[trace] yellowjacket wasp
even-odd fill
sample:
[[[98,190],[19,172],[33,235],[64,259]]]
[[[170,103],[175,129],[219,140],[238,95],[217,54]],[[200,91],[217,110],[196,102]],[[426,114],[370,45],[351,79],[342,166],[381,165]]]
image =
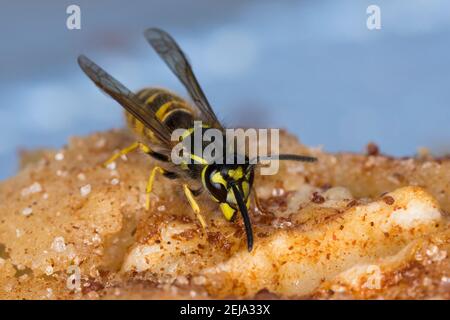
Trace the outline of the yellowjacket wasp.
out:
[[[147,197],[146,208],[149,209],[149,195],[152,189],[154,179],[157,172],[170,179],[182,178],[184,193],[203,228],[207,226],[195,198],[205,189],[211,198],[218,203],[226,219],[231,220],[238,209],[241,213],[246,231],[248,251],[251,251],[253,246],[253,235],[251,223],[248,212],[250,205],[250,196],[253,184],[255,165],[248,161],[242,164],[210,163],[195,153],[190,154],[191,162],[175,165],[171,160],[171,150],[178,141],[171,141],[171,135],[174,130],[182,128],[185,130],[184,139],[195,134],[194,120],[200,120],[205,124],[200,129],[214,128],[224,131],[201,88],[185,55],[171,36],[163,30],[152,28],[145,30],[145,36],[148,42],[183,84],[194,102],[189,103],[171,92],[161,89],[147,88],[135,93],[131,91],[93,62],[84,55],[78,56],[78,63],[87,76],[102,90],[114,99],[124,108],[128,126],[133,130],[137,137],[138,141],[125,148],[108,160],[106,164],[113,162],[119,157],[132,151],[138,149],[159,161],[165,163],[165,167],[155,166],[151,172],[146,189]],[[314,157],[285,154],[276,156],[279,160],[316,161]],[[189,186],[188,181],[202,180],[199,188],[193,189]],[[225,148],[224,157],[230,156]],[[237,153],[231,156],[236,157]]]

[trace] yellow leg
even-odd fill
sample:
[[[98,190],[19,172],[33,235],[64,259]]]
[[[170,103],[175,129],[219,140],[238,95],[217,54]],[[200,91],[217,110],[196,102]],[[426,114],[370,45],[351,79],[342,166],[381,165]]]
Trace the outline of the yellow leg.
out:
[[[207,228],[206,227],[206,224],[204,219],[200,212],[200,209],[194,197],[194,196],[189,188],[185,183],[183,186],[183,188],[184,192],[187,199],[188,199],[189,203],[201,224],[203,229]]]
[[[118,158],[123,155],[125,155],[137,149],[138,148],[144,149],[147,148],[146,146],[139,142],[135,142],[133,143],[112,156],[111,158],[107,160],[104,164],[106,166],[110,164],[116,160]]]
[[[150,194],[152,190],[153,184],[155,177],[157,171],[158,171],[162,174],[166,171],[162,168],[158,166],[155,166],[152,170],[147,183],[146,190],[146,200],[145,207],[147,211],[150,207]]]
[[[161,161],[168,161],[168,158],[164,155],[154,151],[151,148],[140,142],[134,142],[129,146],[123,149],[114,155],[103,164],[106,166],[115,161],[119,156],[125,155],[139,148],[142,152],[147,154]]]

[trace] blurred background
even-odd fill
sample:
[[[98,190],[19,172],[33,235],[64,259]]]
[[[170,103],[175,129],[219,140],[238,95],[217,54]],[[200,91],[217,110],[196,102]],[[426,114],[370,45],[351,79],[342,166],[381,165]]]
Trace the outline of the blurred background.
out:
[[[168,69],[147,44],[142,34],[145,27],[156,26],[168,30],[180,44],[189,57],[199,80],[217,113],[226,125],[286,128],[308,145],[322,146],[329,151],[363,151],[369,140],[378,143],[382,152],[398,156],[414,155],[419,147],[427,147],[436,155],[450,153],[450,2],[445,0],[404,0],[280,1],[246,0],[208,1],[141,0],[125,1],[111,0],[31,1],[2,1],[0,9],[0,146],[0,180],[13,175],[17,169],[17,151],[21,149],[64,146],[68,137],[123,126],[122,109],[111,99],[102,94],[80,70],[76,62],[77,54],[84,53],[133,90],[148,86],[165,86],[185,95],[185,91]],[[66,26],[66,9],[71,3],[81,7],[81,30],[68,30]],[[368,31],[366,8],[374,3],[381,8],[381,30]]]

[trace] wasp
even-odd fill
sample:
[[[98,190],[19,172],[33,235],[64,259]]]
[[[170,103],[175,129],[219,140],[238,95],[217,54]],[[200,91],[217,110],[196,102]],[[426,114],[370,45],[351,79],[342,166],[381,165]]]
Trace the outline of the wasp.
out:
[[[84,55],[78,56],[78,63],[87,76],[104,92],[115,100],[124,108],[127,125],[135,134],[137,141],[112,156],[105,164],[111,163],[121,156],[139,149],[162,164],[154,167],[149,175],[146,191],[146,209],[150,207],[150,195],[157,172],[169,179],[179,179],[184,193],[202,227],[206,229],[206,223],[196,199],[205,189],[213,201],[217,202],[226,220],[230,221],[238,210],[241,214],[246,232],[248,252],[253,249],[253,231],[248,211],[250,207],[250,196],[252,192],[256,165],[246,157],[244,163],[234,163],[230,164],[225,161],[210,163],[194,152],[189,154],[191,161],[175,165],[171,159],[171,150],[178,141],[172,141],[171,135],[174,130],[182,128],[184,133],[179,140],[193,137],[197,130],[203,130],[214,128],[224,132],[224,128],[216,116],[200,86],[184,53],[172,37],[165,31],[155,28],[149,28],[144,33],[145,38],[184,86],[193,102],[187,101],[175,94],[164,89],[146,88],[134,93]],[[276,157],[280,160],[315,161],[314,157],[298,155],[283,154]],[[224,158],[230,159],[229,150],[225,146]],[[202,121],[203,125],[199,127],[194,126],[194,121]],[[237,151],[232,151],[231,158],[237,158]],[[258,203],[255,191],[253,193],[258,207]],[[195,189],[192,184],[198,185]]]

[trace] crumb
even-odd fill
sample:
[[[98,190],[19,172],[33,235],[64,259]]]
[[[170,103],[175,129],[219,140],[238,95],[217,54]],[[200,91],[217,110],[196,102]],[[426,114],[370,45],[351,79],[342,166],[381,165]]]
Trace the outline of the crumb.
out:
[[[53,267],[49,265],[45,268],[45,274],[49,276],[53,274]]]
[[[42,191],[42,186],[37,182],[33,183],[33,184],[26,188],[22,189],[21,194],[22,197],[24,197],[31,194],[38,193]]]
[[[27,216],[31,215],[33,213],[33,209],[31,207],[27,207],[22,210],[22,215]]]
[[[58,169],[56,172],[56,175],[60,177],[65,177],[69,174],[68,173],[67,171]]]
[[[272,191],[272,196],[275,197],[281,197],[285,194],[285,190],[282,188],[274,188]]]
[[[96,148],[102,149],[101,148],[105,147],[106,143],[106,139],[104,138],[102,138],[98,140],[95,144]]]
[[[428,148],[423,147],[419,147],[417,150],[417,152],[418,158],[423,159],[427,159],[431,157],[431,154]]]
[[[53,290],[50,288],[48,288],[46,289],[47,293],[46,297],[50,299],[51,297],[52,299],[53,294]]]
[[[377,144],[371,142],[371,143],[368,144],[366,148],[367,151],[367,155],[372,156],[378,156],[380,154],[378,145],[375,145]]]
[[[107,169],[111,170],[115,170],[116,168],[116,162],[114,162],[116,161],[112,162],[107,165]]]
[[[61,152],[59,152],[55,154],[55,160],[60,161],[62,161],[64,158],[64,154]]]
[[[92,189],[90,184],[89,184],[82,186],[80,189],[80,193],[82,197],[86,197],[91,192],[91,188]]]
[[[52,250],[53,250],[58,253],[63,252],[66,250],[66,246],[65,241],[63,237],[55,237],[51,246]]]

